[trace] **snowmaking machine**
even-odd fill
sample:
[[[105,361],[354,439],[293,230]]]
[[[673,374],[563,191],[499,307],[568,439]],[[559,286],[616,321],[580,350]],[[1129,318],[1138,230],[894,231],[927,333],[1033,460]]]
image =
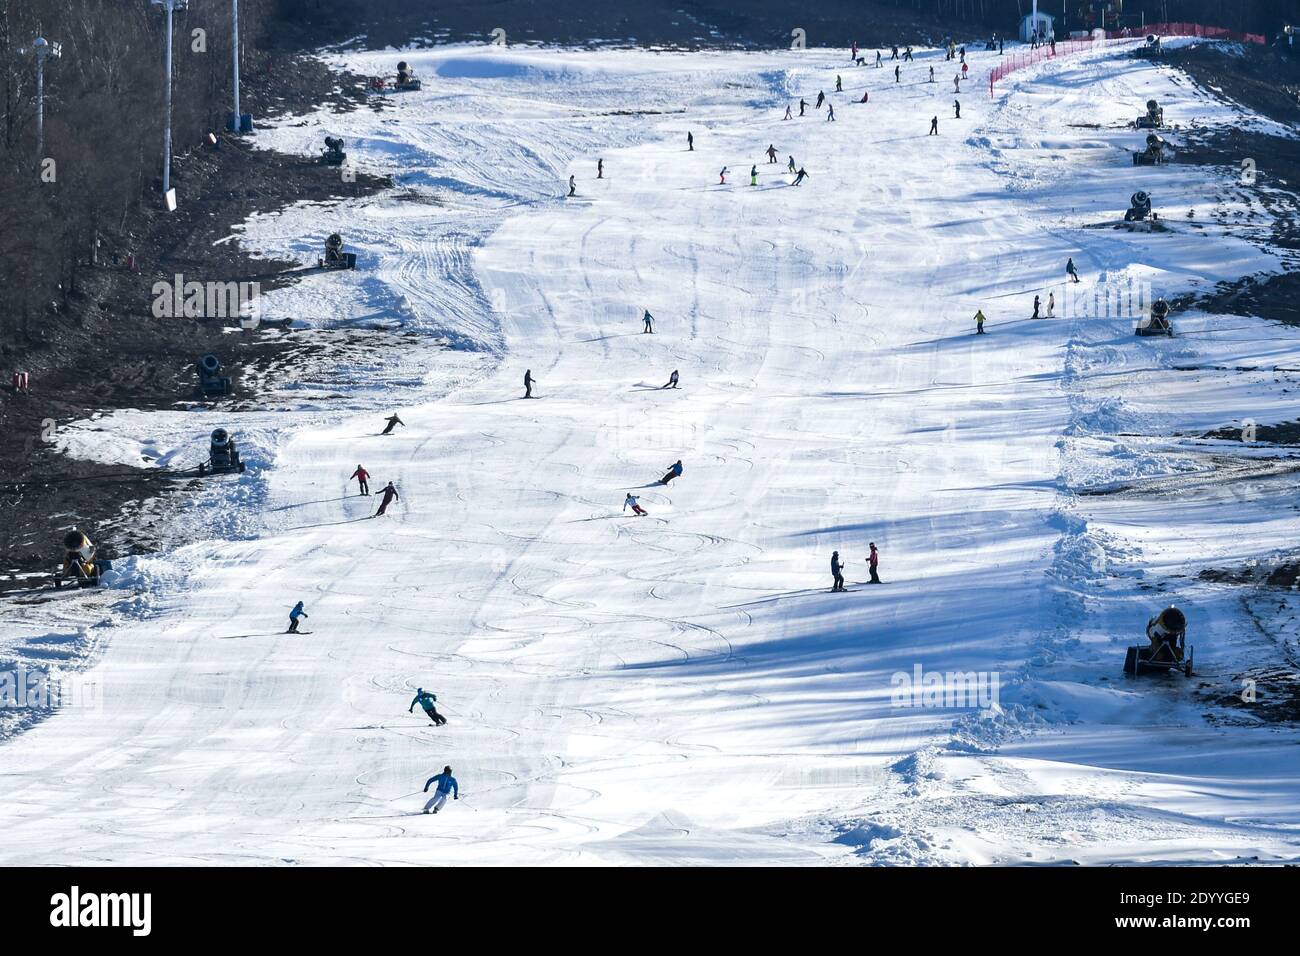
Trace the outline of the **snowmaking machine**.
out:
[[[1135,125],[1138,128],[1158,129],[1164,126],[1163,109],[1156,100],[1147,100],[1147,113],[1136,118]]]
[[[333,232],[327,239],[325,243],[325,255],[318,260],[318,267],[329,270],[336,270],[355,269],[356,255],[352,253],[346,253],[342,252],[343,242],[341,235]]]
[[[1130,207],[1125,213],[1124,222],[1144,222],[1153,217],[1151,198],[1147,192],[1140,190],[1130,196]]]
[[[344,150],[345,141],[340,137],[325,136],[325,146],[319,161],[326,166],[343,166],[348,156]]]
[[[64,558],[61,569],[54,579],[55,587],[62,587],[65,581],[74,582],[79,587],[90,587],[99,585],[102,572],[111,569],[111,561],[97,557],[97,548],[84,533],[74,529],[66,534],[63,541],[64,551]]]
[[[209,459],[198,466],[198,474],[202,476],[210,474],[241,473],[245,471],[245,464],[241,460],[233,437],[223,428],[216,428],[210,435]]]
[[[211,398],[229,395],[232,391],[232,381],[230,377],[223,374],[223,370],[220,360],[214,354],[207,354],[198,359],[196,366],[199,383],[199,392],[205,398]]]
[[[1133,164],[1141,166],[1151,166],[1160,165],[1168,160],[1165,151],[1169,144],[1159,134],[1152,132],[1147,135],[1145,150],[1133,153]]]
[[[1152,671],[1182,671],[1186,677],[1192,676],[1194,649],[1186,645],[1186,635],[1187,621],[1182,611],[1172,605],[1149,620],[1146,629],[1148,644],[1128,646],[1124,666],[1124,673],[1135,676]]]
[[[397,78],[394,85],[394,90],[403,92],[408,91],[418,91],[422,88],[422,84],[406,61],[399,61],[397,68]]]
[[[1162,298],[1158,298],[1151,305],[1148,316],[1141,320],[1135,328],[1135,334],[1142,336],[1165,336],[1172,337],[1174,333],[1169,317],[1170,309],[1169,304]]]

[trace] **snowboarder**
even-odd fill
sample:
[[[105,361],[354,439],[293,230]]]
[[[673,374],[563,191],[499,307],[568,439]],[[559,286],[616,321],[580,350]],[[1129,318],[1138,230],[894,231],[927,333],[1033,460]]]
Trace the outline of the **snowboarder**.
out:
[[[526,399],[532,398],[532,388],[536,380],[531,376],[531,369],[525,371],[524,382],[526,393],[524,397]]]
[[[393,428],[398,425],[402,425],[404,427],[405,423],[395,414],[386,419],[387,425],[382,434],[386,435],[392,432]]]
[[[639,496],[635,496],[627,492],[623,508],[624,513],[630,507],[636,515],[643,516],[649,514],[639,504]]]
[[[1040,296],[1036,294],[1033,301],[1033,313],[1031,317],[1033,319],[1037,319],[1041,318],[1040,313]]]
[[[298,601],[289,614],[290,623],[287,633],[298,633],[299,621],[299,617],[310,617],[304,610],[304,601]]]
[[[452,775],[452,768],[446,765],[441,773],[429,778],[424,787],[424,792],[428,792],[429,787],[436,782],[437,786],[434,796],[426,803],[423,812],[427,814],[431,810],[435,815],[445,805],[448,795],[451,795],[453,800],[458,800],[458,783]]]
[[[866,560],[869,565],[870,577],[869,583],[874,584],[884,583],[878,578],[878,572],[879,554],[876,546],[873,542],[869,544],[870,553]]]
[[[569,176],[569,191],[568,196],[572,197],[576,195],[576,179],[574,175]]]
[[[842,573],[842,566],[838,551],[833,551],[831,558],[831,569],[833,577],[833,583],[832,592],[845,591],[844,580]]]
[[[387,507],[394,500],[400,500],[397,490],[391,480],[382,490],[383,498],[375,516],[380,516],[385,515]]]
[[[802,117],[805,115],[805,111],[808,104],[806,102],[802,97],[799,102],[799,106],[800,110],[799,116]]]
[[[751,166],[751,177],[750,186],[757,186],[758,173],[757,169],[756,164]]]
[[[439,726],[443,725],[448,721],[437,712],[435,707],[436,695],[426,692],[421,688],[417,688],[417,692],[408,709],[408,713],[413,713],[413,708],[417,703],[421,705],[424,711],[434,725]]]
[[[985,317],[982,309],[977,311],[974,317],[977,326],[976,330],[976,334],[986,334],[984,330]]]
[[[804,168],[800,167],[792,184],[792,185],[796,186],[800,185],[803,180],[809,177]]]
[[[1067,274],[1073,282],[1080,282],[1075,264],[1074,263],[1072,257],[1067,258],[1066,270]]]
[[[835,91],[838,93],[843,92],[842,85],[842,80],[841,75],[837,74],[836,79],[836,87]]]
[[[729,171],[728,167],[724,166],[720,171],[720,180],[719,185],[726,185],[726,175]]]
[[[895,82],[900,84],[901,80],[901,65],[896,65],[895,70]]]
[[[644,327],[643,328],[643,334],[648,333],[653,334],[653,317],[646,309],[643,318]]]
[[[835,121],[835,116],[833,106],[833,104],[828,103],[828,108],[827,121]]]
[[[928,135],[938,135],[938,121],[937,116],[932,117],[930,129]]]
[[[674,388],[674,389],[678,388],[679,376],[678,370],[672,370],[669,381],[660,389]]]
[[[603,179],[603,157],[598,160],[598,179]]]
[[[359,463],[356,469],[349,479],[350,480],[354,478],[358,480],[359,484],[359,495],[369,495],[368,482],[369,474]]]
[[[773,144],[770,144],[766,152],[769,164],[775,164],[777,161],[777,152]]]
[[[681,460],[678,460],[670,467],[664,477],[660,479],[659,484],[668,485],[672,479],[682,476],[683,468]]]
[[[688,131],[687,137],[688,147],[688,151],[693,151],[693,136],[692,132]]]
[[[1047,306],[1047,318],[1054,318],[1054,306],[1055,304],[1054,291],[1049,291],[1049,296]]]
[[[956,100],[954,101],[955,119],[961,119],[961,106],[959,101]]]
[[[815,108],[819,110],[825,101],[825,96],[823,91],[819,91],[816,102]]]

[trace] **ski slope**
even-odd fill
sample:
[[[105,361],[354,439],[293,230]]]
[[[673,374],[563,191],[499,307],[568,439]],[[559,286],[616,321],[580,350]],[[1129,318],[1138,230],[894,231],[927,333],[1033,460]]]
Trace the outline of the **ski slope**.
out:
[[[1250,417],[1265,423],[1290,417],[1278,374],[1233,375],[1214,366],[1300,363],[1300,336],[1255,319],[1182,318],[1195,337],[1137,339],[1130,319],[1067,315],[1026,322],[1034,293],[1056,292],[1072,255],[1087,285],[1147,282],[1165,296],[1285,265],[1261,244],[1260,210],[1219,171],[1187,166],[1135,171],[1126,156],[1142,134],[1117,128],[1154,95],[1180,123],[1258,123],[1121,45],[1016,73],[991,100],[981,83],[994,56],[978,51],[954,121],[952,64],[926,50],[902,72],[849,67],[842,51],[684,54],[456,47],[340,56],[361,73],[390,73],[404,57],[425,81],[383,110],[314,116],[257,134],[261,145],[311,154],[327,131],[346,137],[353,160],[400,183],[396,194],[250,219],[240,239],[252,248],[311,259],[324,232],[339,229],[360,260],[357,273],[316,277],[270,297],[268,311],[334,329],[381,319],[420,336],[370,369],[341,368],[335,394],[281,392],[261,411],[117,413],[67,430],[68,448],[180,453],[222,423],[243,439],[249,474],[209,486],[183,521],[213,525],[213,540],[124,564],[109,611],[100,595],[5,610],[10,655],[71,629],[103,694],[94,708],[64,708],[0,748],[0,861],[141,864],[929,864],[1274,861],[1300,857],[1296,729],[1210,719],[1244,665],[1286,654],[1252,624],[1236,591],[1197,580],[1201,567],[1283,554],[1297,532],[1287,477],[1205,482],[1204,450],[1185,437]],[[1125,682],[1119,666],[1149,615],[1171,600],[1188,609],[1200,677]],[[977,671],[997,680],[997,706],[898,707],[895,676]],[[1163,210],[1198,210],[1197,224],[1150,235],[1084,227],[1119,218],[1139,180]],[[464,797],[436,817],[420,815],[423,782],[451,764]],[[345,480],[359,462],[402,495],[384,518]],[[435,692],[449,724],[437,730],[406,710],[418,685]],[[1188,483],[1180,492],[1079,496],[1076,491],[1151,480]],[[782,120],[786,104],[829,94],[837,116]],[[847,561],[850,594],[828,594],[832,549]],[[299,636],[283,635],[287,610],[301,598],[310,616]],[[865,585],[867,542],[880,545],[882,586]],[[789,154],[811,177],[796,188],[783,168]],[[640,495],[646,518],[619,512],[626,492]],[[381,419],[395,409],[407,426],[380,438]],[[656,480],[679,457],[686,473],[666,488]],[[535,402],[521,399],[525,369],[538,379]],[[989,315],[989,335],[972,336],[975,309]]]

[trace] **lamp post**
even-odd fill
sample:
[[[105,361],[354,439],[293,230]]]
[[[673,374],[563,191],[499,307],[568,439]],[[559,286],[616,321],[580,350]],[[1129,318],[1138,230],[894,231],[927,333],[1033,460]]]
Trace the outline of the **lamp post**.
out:
[[[37,36],[30,48],[24,48],[19,52],[35,55],[37,65],[36,80],[36,147],[38,164],[44,157],[44,69],[47,58],[59,58],[61,54],[61,45],[57,43],[52,44],[42,37]]]
[[[239,28],[239,0],[232,0],[232,30],[233,40],[232,44],[233,54],[233,108],[232,131],[238,134],[241,130],[242,118],[240,98],[240,51]]]
[[[172,115],[172,66],[173,14],[176,9],[187,9],[188,0],[151,0],[152,5],[162,6],[166,12],[165,82],[165,130],[162,192],[169,198],[171,193],[170,174],[172,143],[171,121]]]

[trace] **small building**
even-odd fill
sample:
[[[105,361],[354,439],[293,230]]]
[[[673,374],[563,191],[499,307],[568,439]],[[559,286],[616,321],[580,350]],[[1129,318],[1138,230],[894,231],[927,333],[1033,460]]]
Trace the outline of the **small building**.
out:
[[[1035,14],[1027,14],[1020,23],[1019,38],[1024,42],[1031,42],[1036,36],[1041,40],[1050,39],[1054,34],[1054,16],[1040,11]]]

